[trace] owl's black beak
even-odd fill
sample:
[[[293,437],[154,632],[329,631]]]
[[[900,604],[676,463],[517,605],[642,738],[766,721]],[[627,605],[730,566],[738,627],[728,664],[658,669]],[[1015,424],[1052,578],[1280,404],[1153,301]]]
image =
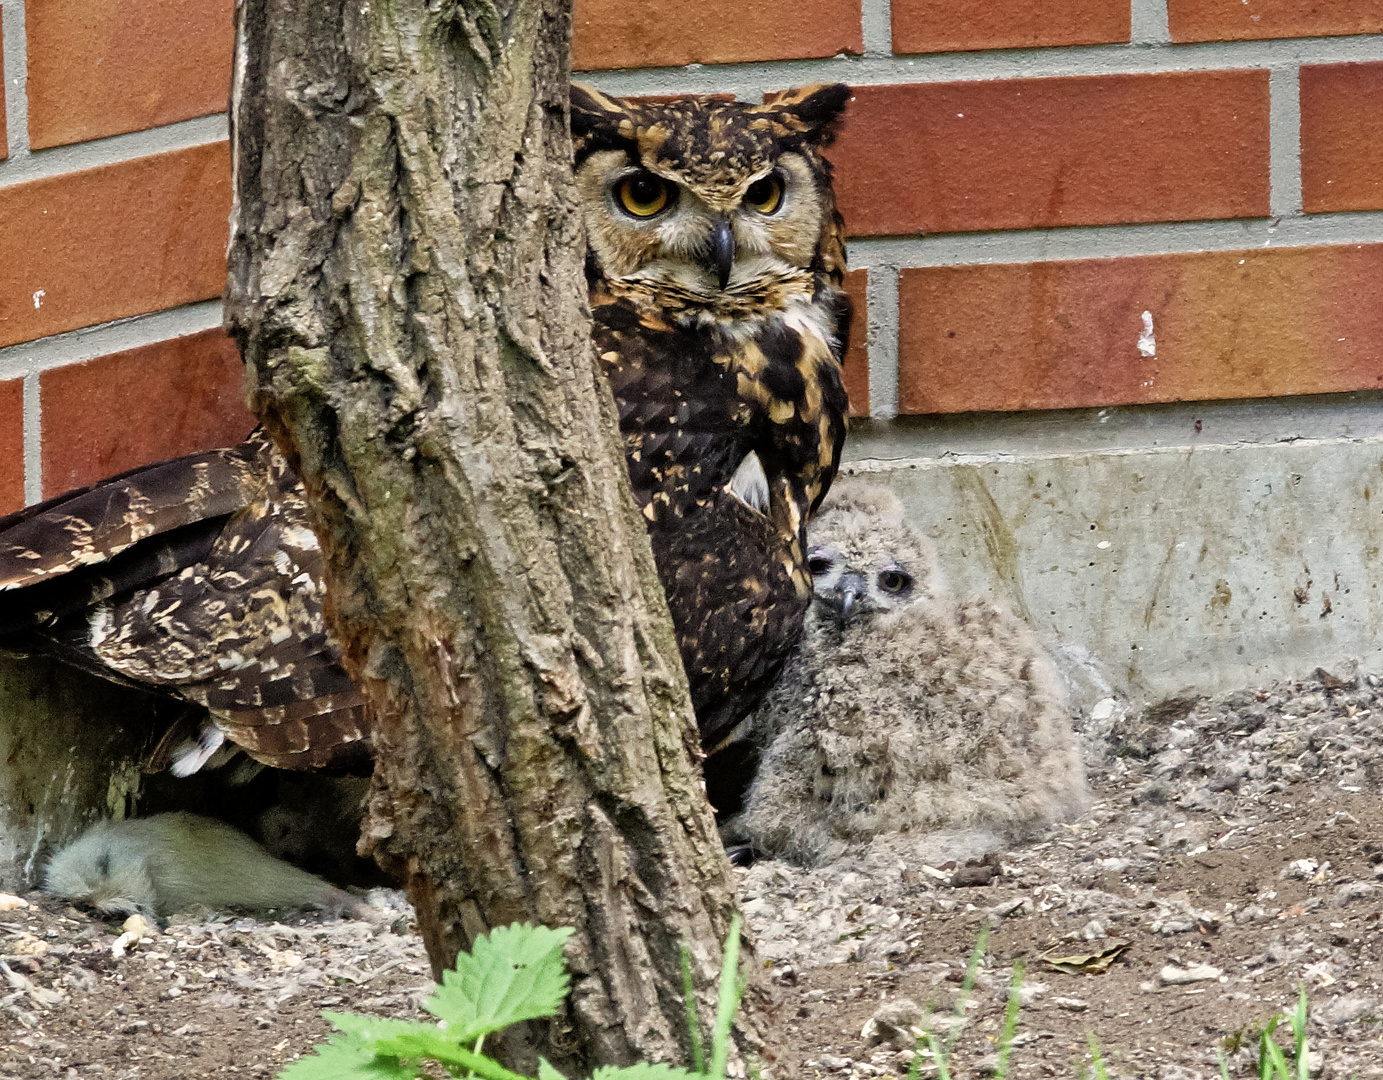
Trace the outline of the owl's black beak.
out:
[[[727,219],[721,218],[716,221],[712,230],[709,247],[709,267],[717,272],[719,288],[723,289],[727,286],[732,270],[736,247],[735,241],[730,223]]]
[[[857,599],[867,591],[867,583],[864,577],[858,574],[846,574],[841,579],[839,585],[841,597],[839,622],[844,623],[849,621],[856,606]]]

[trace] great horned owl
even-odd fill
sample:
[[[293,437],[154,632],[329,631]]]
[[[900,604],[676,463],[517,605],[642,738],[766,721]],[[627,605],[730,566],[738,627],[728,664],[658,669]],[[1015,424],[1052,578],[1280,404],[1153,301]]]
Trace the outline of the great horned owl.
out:
[[[817,590],[801,647],[758,715],[746,725],[765,749],[742,816],[727,829],[762,853],[812,865],[825,863],[881,834],[909,832],[909,843],[925,858],[969,856],[995,843],[1011,841],[1080,810],[1085,801],[1084,774],[1059,675],[1022,621],[985,600],[958,601],[945,594],[930,543],[904,522],[902,506],[891,493],[852,481],[843,483],[811,527],[809,559]]]
[[[659,104],[626,102],[574,87],[572,123],[581,206],[590,239],[587,263],[595,341],[619,407],[633,490],[647,521],[705,744],[713,748],[761,700],[798,637],[810,595],[804,524],[834,476],[846,424],[839,363],[849,321],[842,228],[822,151],[850,94],[842,85],[785,92],[759,105],[694,98]],[[177,759],[183,772],[196,768],[227,736],[264,762],[288,768],[340,763],[367,744],[361,696],[346,676],[322,619],[322,563],[297,479],[262,433],[240,445],[142,469],[0,519],[0,640],[45,649],[104,677],[177,696],[206,708],[214,722]]]
[[[767,692],[799,637],[812,590],[805,552],[806,520],[829,488],[843,444],[847,403],[839,368],[851,310],[841,285],[845,265],[844,233],[821,148],[828,142],[850,90],[837,85],[806,87],[751,104],[693,98],[660,104],[619,101],[578,86],[572,96],[577,179],[589,243],[587,270],[598,351],[616,397],[633,490],[647,521],[709,761],[705,770],[711,802],[722,811],[733,809],[749,776],[739,774],[733,754],[715,755],[717,747]]]

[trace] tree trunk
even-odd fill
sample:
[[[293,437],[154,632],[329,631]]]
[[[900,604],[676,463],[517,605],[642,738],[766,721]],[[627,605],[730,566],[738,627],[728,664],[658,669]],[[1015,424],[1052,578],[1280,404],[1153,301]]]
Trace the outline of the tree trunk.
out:
[[[733,885],[697,772],[698,740],[687,688],[642,522],[629,495],[613,402],[592,353],[567,120],[569,0],[359,0],[351,4],[239,0],[232,112],[236,201],[232,222],[228,319],[248,367],[254,409],[304,477],[328,565],[330,624],[370,702],[377,762],[364,844],[408,885],[436,974],[486,928],[522,919],[577,928],[567,952],[575,986],[562,1022],[516,1034],[507,1052],[516,1065],[532,1068],[536,1051],[572,1068],[645,1059],[687,1061],[678,945],[691,945],[698,985],[710,986],[734,904]]]

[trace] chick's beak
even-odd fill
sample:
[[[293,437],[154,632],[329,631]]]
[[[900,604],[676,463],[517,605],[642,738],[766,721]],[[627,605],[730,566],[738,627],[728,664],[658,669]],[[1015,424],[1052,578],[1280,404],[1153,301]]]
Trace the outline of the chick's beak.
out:
[[[719,286],[722,290],[727,286],[733,266],[736,246],[730,222],[722,217],[715,222],[711,235],[709,249],[710,265],[717,273]]]
[[[854,574],[847,574],[841,579],[840,586],[842,599],[840,609],[840,622],[844,623],[849,621],[856,607],[857,599],[866,592],[866,582],[862,575]]]

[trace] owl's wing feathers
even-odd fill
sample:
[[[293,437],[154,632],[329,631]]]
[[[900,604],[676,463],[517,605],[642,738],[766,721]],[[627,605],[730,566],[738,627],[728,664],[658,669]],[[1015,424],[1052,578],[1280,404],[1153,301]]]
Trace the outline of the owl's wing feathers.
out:
[[[207,708],[225,734],[263,762],[284,767],[316,767],[356,756],[366,736],[362,697],[339,664],[339,650],[326,632],[322,612],[321,557],[298,482],[261,431],[236,447],[161,463],[9,518],[0,534],[0,570],[11,589],[0,624],[7,645],[47,652],[121,684],[162,691]]]
[[[263,494],[266,478],[263,460],[268,450],[267,439],[259,432],[242,444],[140,468],[22,510],[0,520],[0,591],[20,589],[90,566],[109,563],[117,556],[149,538],[178,533],[190,525],[227,516]]]

